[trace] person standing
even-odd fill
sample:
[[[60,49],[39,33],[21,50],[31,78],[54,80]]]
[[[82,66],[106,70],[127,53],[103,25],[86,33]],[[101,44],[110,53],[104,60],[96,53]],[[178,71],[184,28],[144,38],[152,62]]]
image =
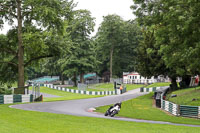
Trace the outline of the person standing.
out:
[[[121,85],[120,85],[120,91],[122,95],[123,86]]]

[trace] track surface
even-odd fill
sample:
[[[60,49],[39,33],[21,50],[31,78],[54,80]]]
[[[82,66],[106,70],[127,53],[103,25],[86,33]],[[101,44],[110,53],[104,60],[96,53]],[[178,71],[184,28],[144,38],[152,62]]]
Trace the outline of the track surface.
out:
[[[101,97],[97,98],[84,99],[76,100],[65,101],[49,102],[37,103],[25,104],[13,105],[9,107],[18,109],[35,111],[43,112],[47,112],[61,114],[65,114],[79,116],[95,117],[102,118],[120,120],[125,121],[142,122],[146,123],[163,124],[174,125],[181,126],[200,127],[200,125],[177,124],[175,123],[165,122],[159,121],[141,120],[129,118],[117,117],[111,118],[113,117],[105,117],[104,114],[92,112],[92,109],[96,107],[108,105],[123,101],[124,101],[135,98],[139,96],[147,94],[148,93],[140,93],[138,88],[134,90],[130,91],[121,95],[117,95]],[[123,103],[122,106],[123,108]]]

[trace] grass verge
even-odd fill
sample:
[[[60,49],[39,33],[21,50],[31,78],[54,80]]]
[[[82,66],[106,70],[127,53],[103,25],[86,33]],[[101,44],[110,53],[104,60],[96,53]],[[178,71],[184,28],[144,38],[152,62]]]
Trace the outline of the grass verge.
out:
[[[154,83],[145,87],[145,88],[158,87],[164,86],[168,86],[172,83],[168,82],[157,82],[159,83]]]
[[[122,108],[118,116],[121,116],[131,118],[142,119],[147,120],[162,121],[176,123],[189,124],[193,124],[200,125],[200,121],[199,119],[195,119],[179,117],[169,115],[163,111],[157,108],[153,107],[152,102],[153,104],[152,95],[153,97],[153,93],[150,93],[150,94],[136,98],[136,99],[129,100],[122,103]],[[100,112],[105,113],[105,111],[110,107],[108,106],[105,106],[97,108],[97,112]]]
[[[99,84],[89,85],[89,86],[87,90],[88,91],[114,91],[114,84],[110,83],[103,83]],[[127,91],[142,87],[145,85],[137,84],[125,84],[125,85],[127,89]],[[79,88],[75,87],[68,87],[66,88],[73,89],[77,90]]]
[[[71,93],[63,91],[52,89],[45,87],[40,87],[40,92],[54,95],[59,96],[61,97],[55,97],[45,98],[45,96],[43,100],[46,101],[56,101],[69,100],[80,99],[91,98],[100,97],[102,96],[92,95],[87,95],[79,94]]]
[[[0,123],[0,132],[3,133],[113,133],[117,132],[122,133],[179,133],[177,132],[186,133],[199,133],[200,128],[194,127],[175,126],[171,125],[154,124],[142,123],[128,122],[116,120],[112,120],[99,118],[84,117],[80,117],[67,115],[49,113],[41,112],[29,111],[25,111],[11,108],[7,107],[10,105],[0,105],[0,112],[1,116]]]
[[[195,87],[197,88],[192,88],[182,89],[172,92],[172,94],[176,94],[178,96],[176,97],[170,97],[171,95],[170,93],[167,97],[167,99],[170,101],[177,104],[182,105],[200,106],[200,87]]]
[[[114,91],[114,84],[110,83],[105,83],[101,84],[98,84],[90,86],[90,88],[95,88],[90,90],[92,90],[103,91],[107,90],[108,91]],[[144,86],[145,85],[137,84],[125,84],[127,91],[139,88]],[[89,90],[91,89],[87,89]]]

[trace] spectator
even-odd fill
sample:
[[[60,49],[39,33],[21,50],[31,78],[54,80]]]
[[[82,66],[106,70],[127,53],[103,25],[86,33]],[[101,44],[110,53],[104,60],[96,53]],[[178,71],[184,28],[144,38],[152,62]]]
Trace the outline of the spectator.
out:
[[[122,94],[123,86],[121,84],[120,89],[121,94]]]

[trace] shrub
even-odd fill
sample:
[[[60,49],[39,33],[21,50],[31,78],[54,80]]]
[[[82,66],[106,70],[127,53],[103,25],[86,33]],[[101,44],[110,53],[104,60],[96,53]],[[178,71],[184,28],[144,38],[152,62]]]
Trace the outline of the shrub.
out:
[[[0,94],[6,94],[7,95],[12,94],[12,90],[7,88],[0,87]]]

